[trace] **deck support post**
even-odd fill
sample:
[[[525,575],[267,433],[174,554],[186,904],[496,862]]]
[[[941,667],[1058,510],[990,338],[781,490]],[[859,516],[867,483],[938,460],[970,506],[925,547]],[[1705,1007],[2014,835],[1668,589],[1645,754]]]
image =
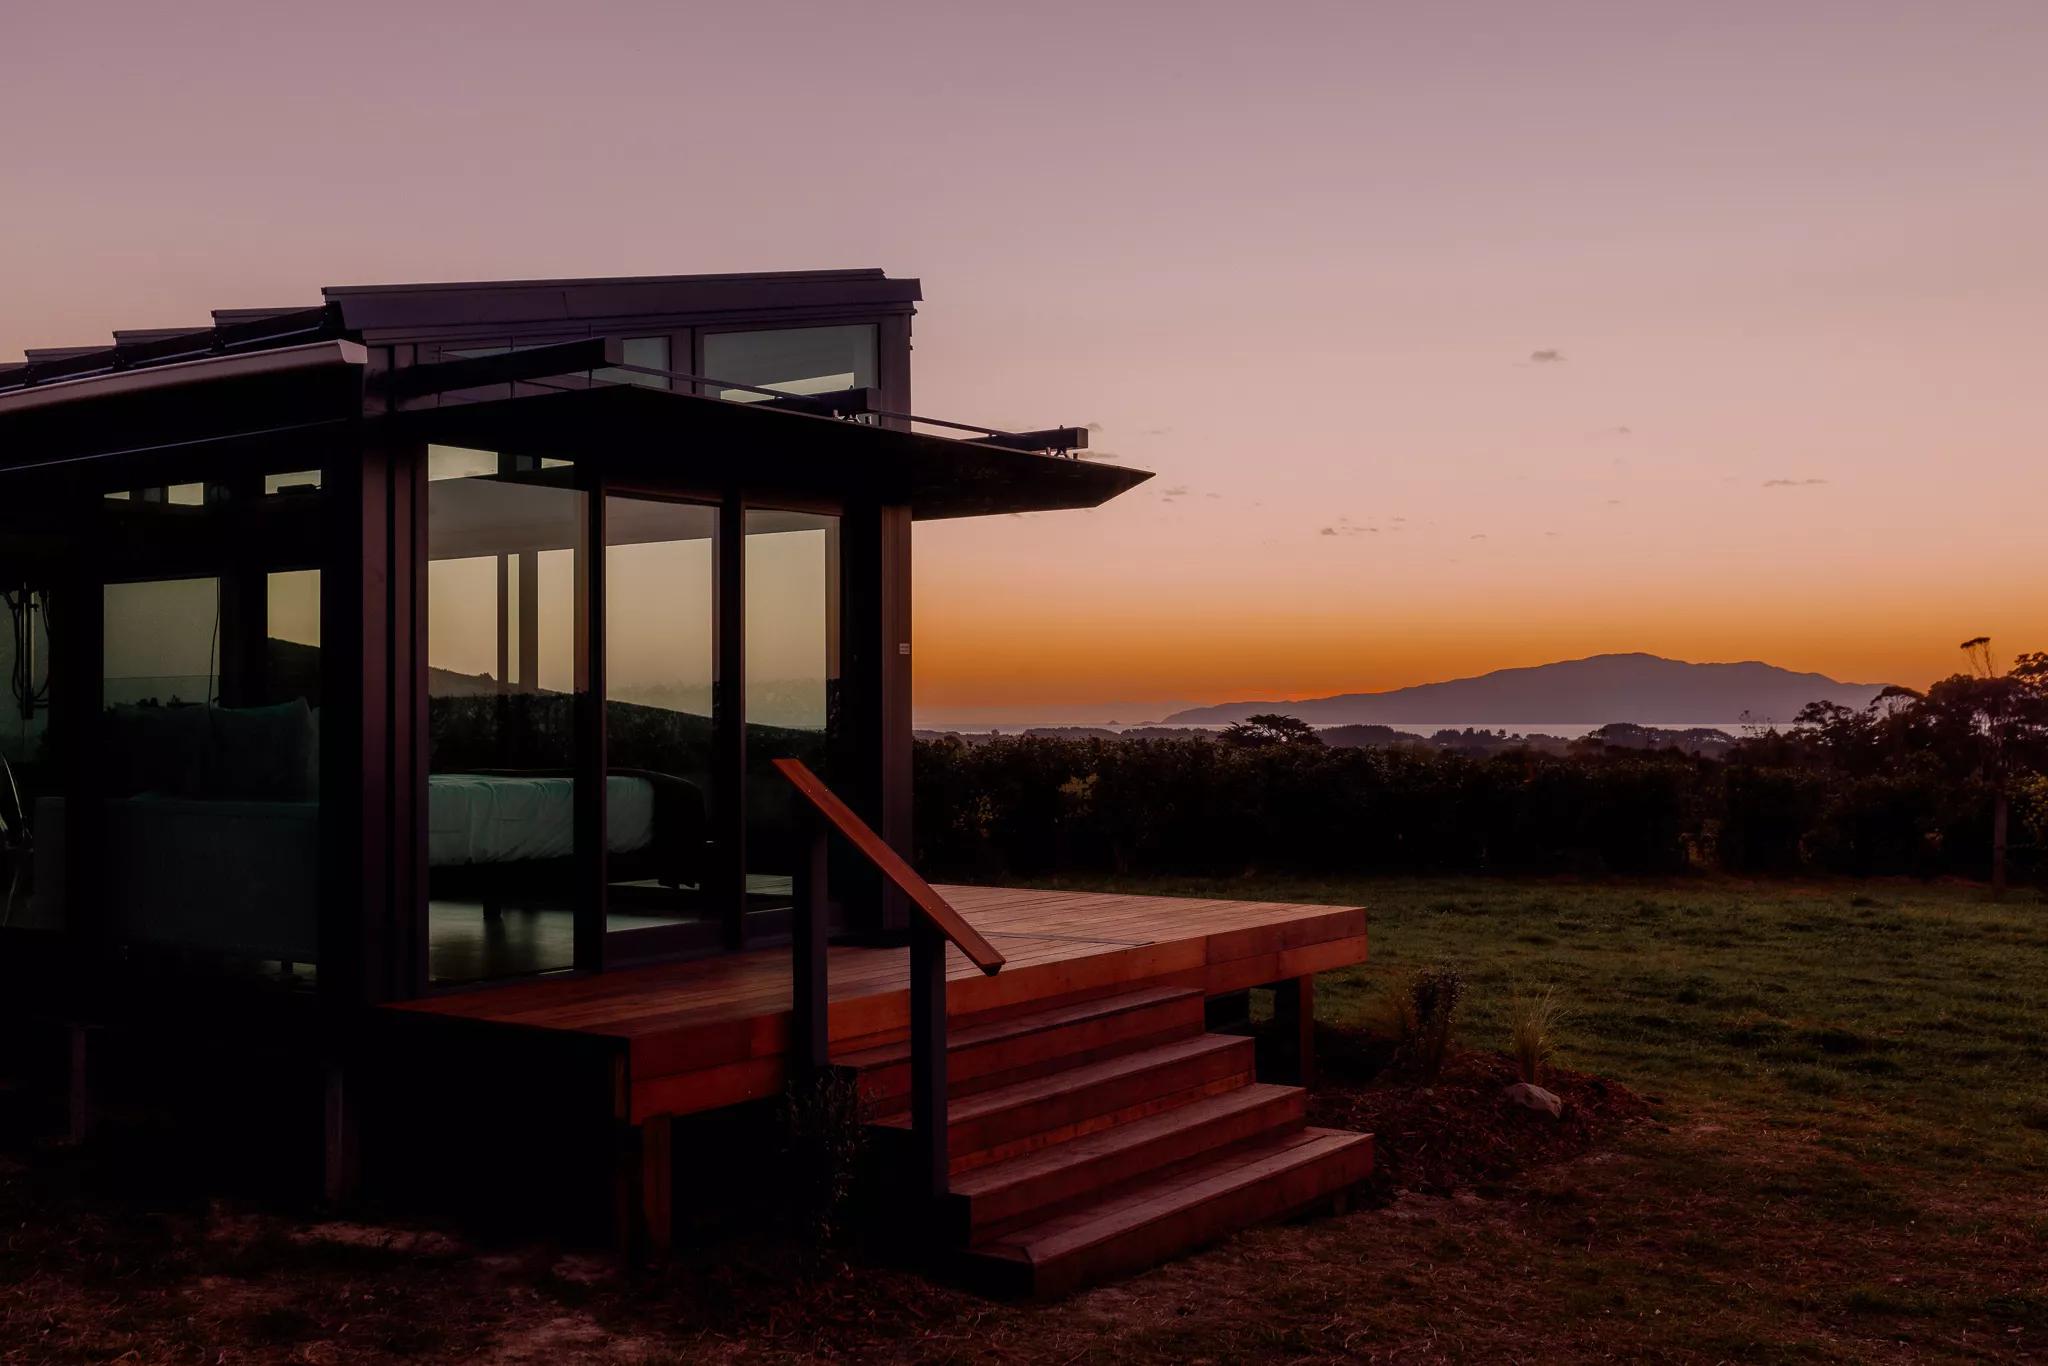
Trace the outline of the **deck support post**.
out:
[[[827,831],[821,818],[807,803],[797,803],[797,863],[795,871],[792,935],[792,1016],[790,1045],[791,1081],[808,1080],[829,1064],[829,989],[827,975],[829,932]]]
[[[90,1086],[90,1041],[93,1031],[92,1026],[73,1020],[68,1026],[69,1057],[68,1098],[69,1124],[69,1143],[81,1146],[91,1137],[92,1109]]]
[[[324,1093],[324,1152],[323,1193],[329,1207],[344,1207],[353,1202],[359,1193],[361,1176],[360,1123],[354,1090],[348,1085],[346,1068],[339,1062],[330,1062],[326,1069]]]
[[[1274,984],[1274,1024],[1291,1070],[1291,1081],[1305,1087],[1313,1085],[1315,1064],[1314,1014],[1314,977],[1306,975]]]
[[[617,1140],[614,1161],[614,1240],[618,1256],[628,1264],[639,1264],[668,1255],[673,1242],[673,1191],[672,1180],[673,1116],[661,1115],[636,1123],[620,1122],[616,1127]]]
[[[674,1120],[669,1116],[657,1116],[639,1124],[639,1187],[642,1255],[651,1259],[665,1256],[671,1250],[673,1214],[672,1159]]]
[[[673,1237],[673,1195],[672,1174],[674,1117],[660,1114],[635,1122],[631,1116],[631,1091],[628,1061],[622,1056],[614,1060],[612,1071],[614,1149],[613,1160],[613,1232],[617,1254],[630,1265],[665,1256],[671,1249]]]
[[[911,1062],[912,1176],[917,1193],[937,1202],[948,1191],[949,1155],[947,1073],[946,970],[947,942],[943,932],[922,916],[913,919],[910,929],[910,1028]]]

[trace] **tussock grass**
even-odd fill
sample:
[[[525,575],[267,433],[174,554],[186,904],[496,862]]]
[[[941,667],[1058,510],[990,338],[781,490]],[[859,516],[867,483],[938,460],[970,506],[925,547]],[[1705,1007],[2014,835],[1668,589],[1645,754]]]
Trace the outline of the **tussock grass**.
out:
[[[1566,1012],[1553,987],[1547,987],[1540,993],[1518,998],[1510,1006],[1509,1052],[1520,1080],[1531,1085],[1541,1085],[1558,1046],[1558,1035],[1566,1020]]]

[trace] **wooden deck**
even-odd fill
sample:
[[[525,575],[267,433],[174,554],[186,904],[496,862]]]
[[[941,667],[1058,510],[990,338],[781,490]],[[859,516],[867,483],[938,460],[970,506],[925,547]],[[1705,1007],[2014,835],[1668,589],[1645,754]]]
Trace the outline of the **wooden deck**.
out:
[[[1363,908],[960,886],[937,889],[1009,960],[998,975],[986,976],[955,950],[949,955],[948,1017],[998,1014],[1140,986],[1192,987],[1214,996],[1350,965],[1366,958],[1366,917]],[[629,1123],[708,1110],[778,1093],[784,1082],[791,1009],[791,952],[775,948],[583,977],[513,983],[386,1007],[388,1024],[400,1030],[481,1032],[513,1045],[520,1036],[583,1047],[608,1060],[617,1081],[617,1118]],[[836,946],[829,951],[829,1028],[834,1056],[902,1039],[908,1029],[908,949]]]

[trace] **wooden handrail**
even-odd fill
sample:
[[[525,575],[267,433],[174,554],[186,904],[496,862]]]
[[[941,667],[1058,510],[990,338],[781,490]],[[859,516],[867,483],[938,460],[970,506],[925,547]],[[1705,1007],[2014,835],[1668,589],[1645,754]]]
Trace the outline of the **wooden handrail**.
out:
[[[892,883],[908,897],[931,923],[985,974],[996,975],[1007,960],[897,853],[797,758],[775,758],[771,764],[843,836]]]
[[[827,900],[827,828],[835,829],[912,902],[919,912],[909,927],[909,1031],[911,1050],[911,1181],[935,1214],[949,1187],[949,1138],[946,945],[949,941],[987,974],[994,975],[1006,962],[1002,955],[798,759],[774,758],[772,764],[810,805],[799,813],[801,855],[796,864],[792,929],[792,977],[791,1066],[813,1076],[830,1063]]]

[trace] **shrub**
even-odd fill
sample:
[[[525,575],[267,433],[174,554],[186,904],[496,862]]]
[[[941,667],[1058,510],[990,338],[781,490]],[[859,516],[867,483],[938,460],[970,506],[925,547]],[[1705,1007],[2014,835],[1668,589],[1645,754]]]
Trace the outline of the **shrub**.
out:
[[[786,1182],[787,1216],[791,1232],[812,1252],[840,1244],[848,1229],[867,1150],[868,1110],[853,1074],[828,1067],[810,1082],[792,1081],[783,1095],[780,1114],[783,1164],[780,1171]]]
[[[1395,988],[1389,1017],[1398,1033],[1394,1039],[1394,1065],[1425,1083],[1434,1083],[1440,1076],[1450,1051],[1457,1010],[1466,989],[1461,973],[1445,965],[1415,970]]]

